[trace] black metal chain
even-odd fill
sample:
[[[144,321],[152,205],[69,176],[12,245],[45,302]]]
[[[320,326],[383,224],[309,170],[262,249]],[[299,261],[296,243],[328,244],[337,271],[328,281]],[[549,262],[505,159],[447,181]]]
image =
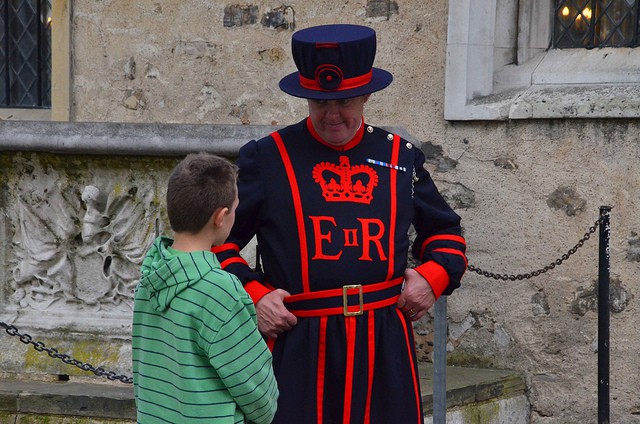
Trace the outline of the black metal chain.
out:
[[[537,270],[529,273],[515,275],[501,274],[497,274],[485,271],[472,265],[468,265],[467,269],[472,272],[482,275],[486,277],[504,281],[509,280],[511,281],[529,279],[549,271],[560,265],[584,245],[584,244],[597,229],[601,222],[602,218],[599,218],[588,230],[580,241],[566,253],[556,260],[543,268]]]
[[[20,341],[26,344],[31,344],[36,351],[41,352],[46,352],[50,357],[62,360],[64,363],[75,366],[85,371],[92,372],[98,376],[105,377],[113,381],[117,380],[129,384],[133,384],[133,378],[123,375],[118,375],[111,371],[107,371],[101,367],[94,367],[93,365],[79,361],[66,354],[59,353],[57,349],[45,346],[45,344],[39,341],[34,341],[30,335],[25,333],[20,333],[16,327],[0,321],[0,327],[4,328],[9,335],[19,337]],[[468,270],[489,278],[500,280],[512,280],[510,281],[529,279],[544,273],[560,265],[584,245],[584,244],[596,230],[600,223],[601,219],[598,219],[589,229],[578,243],[558,259],[541,269],[528,273],[515,275],[501,274],[497,274],[486,271],[472,265],[468,265]]]
[[[28,334],[19,332],[19,330],[14,326],[0,321],[0,327],[4,328],[9,335],[19,337],[20,341],[26,344],[31,344],[36,351],[41,352],[45,352],[52,358],[62,360],[64,363],[78,367],[84,371],[93,372],[96,376],[105,377],[112,381],[118,380],[124,383],[131,384],[133,383],[133,379],[124,375],[118,375],[112,371],[108,371],[101,367],[94,367],[93,365],[79,361],[66,354],[60,353],[57,349],[45,346],[45,344],[39,341],[34,341],[32,337]]]

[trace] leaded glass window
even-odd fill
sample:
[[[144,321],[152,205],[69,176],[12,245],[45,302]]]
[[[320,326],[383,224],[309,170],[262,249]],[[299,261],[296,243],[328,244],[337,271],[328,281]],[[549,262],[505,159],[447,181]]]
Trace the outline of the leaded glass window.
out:
[[[604,47],[638,47],[639,26],[638,24],[640,0],[556,0],[555,5],[554,31],[553,44],[554,48],[581,48]]]
[[[21,108],[50,108],[51,104],[51,0],[0,0],[0,107]]]

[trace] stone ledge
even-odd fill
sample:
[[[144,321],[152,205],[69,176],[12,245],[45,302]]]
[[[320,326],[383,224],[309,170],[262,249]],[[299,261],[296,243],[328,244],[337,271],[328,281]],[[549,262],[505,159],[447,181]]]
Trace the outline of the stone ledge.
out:
[[[467,405],[496,399],[513,397],[523,395],[526,390],[526,385],[522,375],[515,371],[458,367],[448,366],[446,370],[446,379],[447,389],[446,402],[447,410]],[[425,415],[431,415],[433,411],[433,365],[429,363],[420,366],[420,370],[423,406]]]
[[[182,156],[188,153],[204,151],[230,157],[237,156],[240,147],[248,141],[266,136],[283,126],[255,125],[169,124],[63,122],[28,121],[2,121],[0,128],[0,152],[41,152],[54,154],[150,156],[156,157],[171,156]],[[390,126],[380,126],[385,130],[395,133],[420,147],[420,142],[410,135],[404,127]]]
[[[121,383],[106,384],[102,383],[68,382],[56,382],[13,380],[4,379],[0,384],[0,411],[18,414],[29,414],[41,416],[58,415],[81,417],[135,420],[136,416],[133,389],[132,385]]]
[[[124,383],[54,382],[1,379],[0,387],[0,423],[3,415],[60,416],[90,418],[92,423],[119,420],[126,422],[135,422],[136,415],[133,391],[133,386]],[[456,367],[446,367],[447,393],[446,400],[447,410],[477,403],[482,403],[495,400],[523,396],[526,390],[524,379],[519,373],[512,371]],[[423,402],[425,415],[431,415],[433,411],[433,364],[422,364],[420,368]]]

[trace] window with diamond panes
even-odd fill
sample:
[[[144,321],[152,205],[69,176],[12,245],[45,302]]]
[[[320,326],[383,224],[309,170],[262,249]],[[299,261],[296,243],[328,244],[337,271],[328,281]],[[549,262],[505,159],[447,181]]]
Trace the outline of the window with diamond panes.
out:
[[[554,31],[553,46],[557,48],[625,47],[638,47],[638,21],[640,4],[640,0],[556,0],[555,5]]]
[[[0,0],[0,107],[17,108],[50,108],[51,104],[51,0]]]

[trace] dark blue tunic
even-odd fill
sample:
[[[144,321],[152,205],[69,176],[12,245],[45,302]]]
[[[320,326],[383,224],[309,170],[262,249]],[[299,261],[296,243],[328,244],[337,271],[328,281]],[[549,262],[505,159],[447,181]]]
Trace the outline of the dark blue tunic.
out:
[[[295,295],[285,303],[298,317],[298,324],[290,331],[271,341],[275,371],[280,390],[278,411],[274,423],[422,423],[421,400],[411,321],[395,307],[410,250],[422,265],[415,269],[428,280],[436,295],[449,294],[457,287],[466,268],[465,243],[461,235],[460,218],[444,201],[424,167],[424,154],[416,147],[398,136],[364,124],[351,142],[339,148],[323,143],[307,119],[259,140],[247,143],[240,151],[239,198],[235,224],[227,243],[214,249],[225,269],[238,275],[256,302],[271,288],[281,288]],[[263,269],[261,273],[253,272],[239,256],[239,251],[257,234]],[[408,235],[411,224],[416,229],[416,238],[411,247]],[[345,310],[343,293],[349,306]]]

